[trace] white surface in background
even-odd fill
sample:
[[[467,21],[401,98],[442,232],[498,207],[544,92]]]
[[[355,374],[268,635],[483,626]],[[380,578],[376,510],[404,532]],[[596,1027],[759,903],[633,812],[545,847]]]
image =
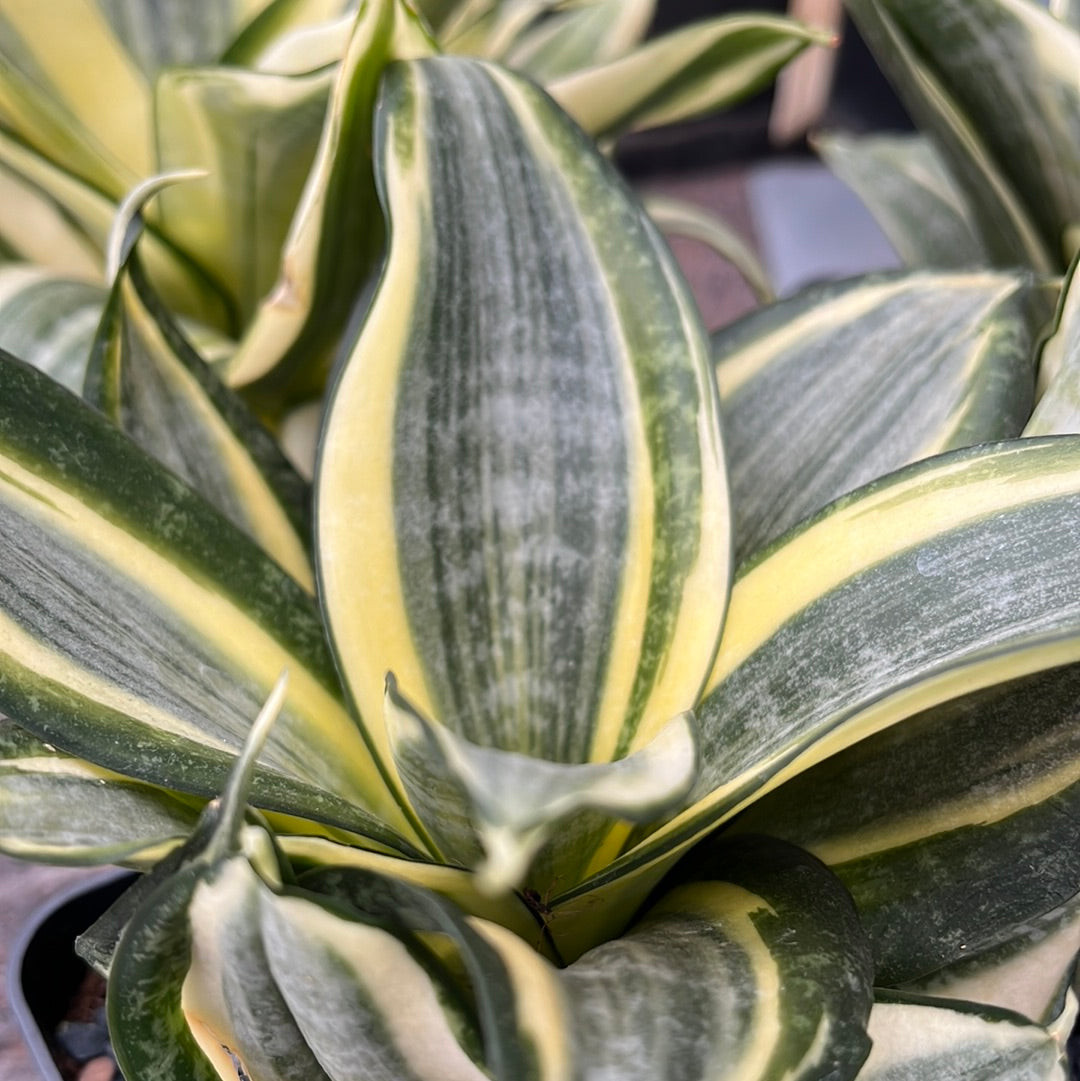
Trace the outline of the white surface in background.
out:
[[[788,296],[814,281],[848,277],[869,271],[900,267],[900,260],[870,214],[855,194],[818,162],[793,160],[763,163],[748,171],[747,191],[761,254],[778,296]]]

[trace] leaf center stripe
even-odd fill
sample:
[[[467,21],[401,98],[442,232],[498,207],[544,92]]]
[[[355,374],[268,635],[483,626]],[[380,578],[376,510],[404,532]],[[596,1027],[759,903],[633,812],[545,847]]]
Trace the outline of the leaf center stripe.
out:
[[[587,237],[568,198],[527,148],[513,113],[482,70],[464,66],[453,75],[452,98],[444,95],[445,73],[422,96],[426,126],[437,134],[430,148],[432,229],[438,239],[419,295],[432,298],[402,369],[396,421],[395,508],[404,593],[438,716],[472,741],[562,761],[587,761],[596,704],[608,660],[605,637],[583,635],[584,627],[611,627],[619,598],[619,573],[628,525],[626,435],[613,371],[598,358],[621,354],[605,290],[576,268],[591,259]],[[601,461],[613,480],[598,493],[580,480],[581,464]],[[466,167],[487,142],[500,166],[480,176]],[[464,228],[491,216],[495,206],[513,222],[512,230]],[[562,237],[559,246],[541,243],[551,231]],[[418,453],[413,432],[425,433]]]

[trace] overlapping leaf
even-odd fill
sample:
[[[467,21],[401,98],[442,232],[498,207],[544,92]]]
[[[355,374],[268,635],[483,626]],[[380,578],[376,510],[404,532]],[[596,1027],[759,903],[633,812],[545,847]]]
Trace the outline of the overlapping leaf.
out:
[[[48,258],[33,259],[45,266],[68,273],[80,267],[87,269],[87,277],[94,277],[99,273],[115,203],[93,186],[0,128],[0,156],[9,193],[13,195],[12,204],[4,207],[3,230],[10,243],[26,258],[32,258],[44,239],[33,235],[33,229],[44,231],[46,242],[56,243],[61,249],[56,262]]]
[[[244,803],[255,775],[255,762],[285,697],[282,678],[252,728],[221,802],[210,805],[184,855],[148,888],[133,888],[93,934],[93,954],[103,946],[109,956],[110,988],[108,1002],[110,1028],[119,1061],[127,1074],[181,1080],[236,1077],[242,1063],[244,1075],[261,1079],[327,1078],[322,1065],[349,1041],[345,1072],[329,1064],[334,1078],[369,1076],[374,1061],[390,1057],[400,1072],[401,1057],[380,1030],[381,1016],[366,1007],[366,979],[340,962],[343,945],[347,955],[353,928],[340,919],[333,920],[333,943],[311,943],[312,917],[297,929],[288,920],[290,902],[273,894],[293,877],[262,827],[246,828]],[[389,970],[379,929],[361,927],[367,974]],[[421,1011],[439,1017],[439,1008],[422,975],[413,982],[405,1025]],[[273,959],[288,956],[298,931],[306,937],[307,966],[274,972]],[[443,1035],[427,1016],[405,1055],[423,1053],[425,1042]],[[343,1013],[368,1023],[360,1029],[333,1026]],[[310,1046],[307,1028],[313,1023],[331,1036]],[[318,989],[308,981],[314,967],[327,960]],[[458,1046],[452,1038],[441,1042],[442,1057]],[[330,994],[335,1009],[325,1011],[320,995]],[[399,947],[395,959],[408,961],[408,953]],[[268,937],[266,923],[277,921]],[[384,988],[380,978],[375,1001]]]
[[[314,62],[303,61],[300,56],[309,52],[306,43],[323,35],[329,27],[335,27],[359,6],[357,0],[270,0],[231,43],[221,56],[221,64],[284,74],[296,74],[306,71],[310,72],[340,59],[342,52],[337,52],[328,62],[322,57],[310,57]],[[282,64],[288,56],[290,62]]]
[[[973,1004],[881,994],[871,1014],[869,1030],[873,1043],[871,1054],[856,1081],[891,1081],[899,1077],[930,1081],[945,1077],[961,1077],[968,1081],[1066,1081],[1068,1076],[1063,1053],[1063,1040],[1076,1016],[1075,1001],[1065,1010],[1055,1026],[1047,1028],[1031,1023],[1018,1014]]]
[[[198,168],[208,173],[204,179],[172,187],[160,195],[160,224],[171,239],[213,272],[233,298],[242,327],[272,288],[279,270],[282,246],[317,150],[334,75],[332,70],[288,76],[217,67],[176,69],[162,75],[155,84],[154,113],[158,172]]]
[[[767,85],[787,62],[809,45],[827,43],[827,36],[796,23],[770,15],[746,14],[708,20],[657,38],[623,57],[551,80],[547,88],[557,101],[590,135],[609,136],[693,117],[730,105]]]
[[[446,861],[476,868],[477,886],[495,896],[521,883],[530,869],[534,880],[577,879],[588,862],[591,847],[589,834],[602,830],[607,819],[647,824],[682,806],[693,785],[699,767],[693,714],[676,715],[645,747],[615,761],[568,765],[539,760],[513,751],[472,744],[449,729],[417,714],[397,693],[390,678],[386,708],[395,766],[411,805]]]
[[[741,560],[835,497],[910,462],[962,446],[1019,435],[1031,411],[1035,386],[1035,345],[1050,315],[1053,292],[1024,274],[974,271],[950,274],[916,273],[869,277],[820,286],[755,313],[713,336],[736,518],[736,553]]]
[[[201,876],[201,869],[191,865],[161,885],[128,923],[112,968],[108,1006],[109,1025],[113,1048],[123,1068],[133,1074],[151,1064],[155,1075],[163,1081],[219,1081],[220,1076],[200,1050],[180,1007],[180,988],[190,963],[190,933],[188,927],[188,905]]]
[[[769,304],[777,298],[768,275],[758,256],[740,233],[715,214],[694,203],[656,193],[644,195],[644,204],[650,216],[665,235],[685,237],[707,245],[736,268],[762,304]]]
[[[192,830],[198,812],[173,794],[134,781],[62,753],[5,720],[0,720],[0,849],[5,853],[44,862],[75,863],[126,863],[148,868]]]
[[[873,214],[895,250],[907,265],[946,268],[969,268],[989,262],[965,196],[958,188],[935,146],[927,137],[919,135],[878,135],[858,137],[831,134],[814,136],[814,146],[831,170],[857,193]]]
[[[874,946],[880,984],[894,985],[920,979],[973,955],[988,952],[1013,936],[1016,928],[1036,924],[1074,897],[1080,872],[1080,713],[1076,706],[1080,669],[1071,665],[1024,678],[933,708],[828,760],[749,809],[737,828],[768,831],[807,847],[833,867],[852,892]],[[1012,988],[1019,995],[1023,983],[1017,977]]]
[[[108,22],[117,40],[150,81],[164,69],[179,66],[197,66],[216,60],[229,49],[237,36],[254,20],[265,15],[269,7],[281,7],[264,0],[193,0],[180,9],[160,5],[152,0],[93,0],[93,5]],[[289,0],[290,7],[298,6],[295,0]]]
[[[1080,660],[1080,594],[1071,539],[1080,505],[1080,440],[1063,438],[1024,440],[957,451],[892,474],[840,500],[798,527],[744,569],[734,587],[718,658],[697,713],[703,762],[695,804],[620,856],[600,853],[593,880],[554,897],[555,935],[564,932],[566,952],[606,929],[635,895],[642,898],[674,851],[804,770],[876,732],[949,700]]]
[[[0,268],[0,347],[30,363],[73,392],[80,393],[91,348],[107,294],[102,286],[89,282],[56,276],[41,268],[13,263]]]
[[[1039,383],[1043,390],[1036,407],[1024,430],[1025,436],[1036,436],[1080,432],[1080,279],[1077,275],[1078,260],[1074,262],[1064,280],[1053,331],[1043,344],[1040,355]]]
[[[1073,982],[1080,948],[1080,897],[1079,893],[1037,919],[1018,923],[982,951],[965,951],[961,959],[906,985],[904,990],[964,1001],[974,1001],[1013,1010],[1041,1024],[1050,1025],[1063,1009],[1066,995]]]
[[[1052,848],[1012,890],[987,889],[976,906],[981,961],[999,964],[1018,917],[1051,924],[1074,868],[1072,741],[1080,644],[1080,582],[1073,541],[1080,504],[1080,442],[1033,440],[945,455],[857,490],[756,555],[739,580],[718,659],[712,658],[727,599],[729,532],[716,396],[704,341],[689,299],[651,225],[587,144],[534,87],[489,66],[442,59],[392,68],[376,145],[390,240],[382,279],[333,392],[319,469],[320,583],[340,665],[368,735],[344,711],[314,605],[256,546],[82,405],[13,360],[0,365],[0,530],[7,534],[0,703],[36,734],[11,729],[0,769],[0,805],[51,829],[28,795],[115,780],[108,796],[146,816],[105,840],[133,860],[192,826],[186,800],[152,788],[165,783],[201,799],[215,792],[248,737],[223,805],[204,814],[211,841],[166,868],[164,882],[125,913],[109,1010],[126,1072],[165,1079],[360,1079],[371,1072],[466,1081],[710,1075],[767,1081],[854,1077],[867,1050],[870,958],[846,893],[814,859],[773,841],[703,849],[629,930],[558,971],[541,953],[567,961],[621,929],[681,851],[765,793],[765,829],[804,771],[852,744],[894,752],[936,722],[951,752],[984,763],[979,790],[925,767],[918,825],[961,824],[958,875],[977,863],[996,877],[1017,844]],[[265,401],[314,390],[381,243],[366,158],[373,87],[388,59],[431,48],[408,9],[390,0],[363,8],[285,251],[282,278],[229,371]],[[558,841],[577,850],[572,866],[541,850],[521,894],[484,899],[482,875],[403,859],[433,835],[427,854],[476,865],[479,853],[452,851],[424,799],[457,782],[466,795],[453,806],[491,855],[503,828],[522,826],[512,787],[539,803],[666,816],[695,773],[680,743],[678,785],[644,806],[668,767],[640,771],[673,714],[694,705],[712,664],[700,711],[702,768],[692,807],[665,825],[639,821],[635,833],[581,815]],[[1024,302],[1030,283],[987,273],[945,296],[973,343],[952,368],[927,360],[939,399],[948,376],[961,386],[904,451],[875,470],[961,442],[1012,433],[1029,400],[1031,318],[1001,311]],[[1059,1034],[998,1013],[882,1001],[866,1079],[956,1068],[1060,1072]],[[677,115],[745,86],[805,41],[787,27],[744,20],[726,76],[705,89],[697,62],[719,39],[675,40],[574,84],[593,88],[649,70],[615,127]],[[103,343],[139,342],[185,385],[199,367],[132,263],[119,278]],[[888,909],[854,859],[838,859],[879,944],[888,944]],[[921,911],[932,947],[903,971],[963,981],[941,929]],[[242,828],[247,788],[293,832],[277,847],[261,826]],[[52,119],[24,69],[0,89],[27,97],[21,120]],[[253,708],[285,665],[293,681],[249,736]],[[278,2],[263,17],[320,21],[320,4]],[[907,829],[902,858],[914,862],[944,834]],[[270,256],[238,293],[250,311],[266,288]],[[963,709],[979,715],[979,745],[968,753]],[[572,771],[585,771],[605,797],[590,804]],[[382,689],[389,670],[418,710]],[[518,837],[516,873],[537,853]],[[915,1046],[903,1036],[919,1024],[935,1036]],[[249,24],[246,45],[263,55],[258,23]],[[255,766],[269,717],[284,713]],[[72,161],[97,149],[80,134]],[[308,837],[302,816],[330,826]],[[943,875],[931,908],[955,885]],[[1026,245],[1022,213],[1009,219]]]
[[[210,370],[157,297],[133,248],[140,226],[132,222],[133,235],[118,253],[121,263],[98,330],[86,376],[86,397],[144,450],[178,474],[281,564],[307,591],[315,590],[310,557],[310,493],[307,485],[285,459],[275,439]],[[116,225],[122,234],[127,223],[122,219]]]
[[[428,891],[453,904],[463,912],[497,923],[543,950],[545,945],[539,928],[544,920],[533,895],[520,892],[503,892],[496,896],[480,890],[476,874],[469,869],[396,856],[391,850],[378,851],[376,846],[361,848],[326,837],[279,832],[276,837],[277,845],[300,877],[310,876],[321,883],[335,882],[357,876],[363,879],[389,879]],[[324,890],[334,892],[327,884]]]
[[[510,47],[488,55],[543,83],[580,69],[599,65],[625,55],[644,38],[654,14],[657,0],[595,0],[590,4],[551,15],[517,37]]]
[[[603,946],[560,973],[509,931],[461,913],[433,894],[376,875],[319,873],[301,878],[305,892],[270,890],[241,859],[232,859],[202,883],[194,897],[192,966],[184,986],[184,1008],[210,1058],[227,1045],[253,1077],[287,1077],[286,1064],[308,1055],[318,1062],[311,1076],[356,1081],[380,1069],[389,1075],[428,1078],[570,1081],[608,1071],[622,1079],[709,1075],[721,1066],[731,1078],[803,1081],[823,1076],[852,1077],[866,1054],[865,1022],[870,1006],[869,961],[850,902],[825,869],[799,851],[760,838],[751,844],[698,853],[694,874],[659,899],[625,939]],[[468,978],[468,996],[452,974],[457,969]],[[442,964],[447,955],[459,958],[455,967]]]
[[[698,714],[703,736],[702,790],[717,785],[707,803],[731,797],[734,779],[747,766],[771,787],[793,766],[806,765],[865,735],[960,694],[1059,666],[1080,656],[1080,593],[1074,581],[1073,550],[1068,541],[1080,503],[1080,440],[1065,437],[1045,440],[1019,440],[956,451],[894,473],[842,499],[790,533],[744,573],[735,588],[725,635]],[[807,738],[814,730],[834,737],[815,748]],[[792,714],[798,714],[800,735],[791,726]]]
[[[6,0],[0,7],[0,50],[5,60],[0,86],[0,117],[4,126],[64,170],[85,181],[115,200],[128,188],[154,170],[151,117],[152,82],[162,69],[176,65],[199,65],[217,61],[243,27],[266,6],[266,0],[202,0],[179,9],[145,0],[61,0],[45,5]],[[86,57],[94,57],[94,76],[87,79]]]
[[[264,1081],[285,1081],[297,1077],[354,1081],[374,1075],[478,1081],[484,1076],[458,1041],[475,1044],[465,1002],[435,958],[414,939],[408,947],[381,927],[346,920],[308,900],[273,896],[243,860],[233,860],[193,898],[195,962],[184,984],[184,1009],[207,1054],[222,1057],[221,1044],[231,1049],[248,1074]]]
[[[317,477],[317,547],[321,594],[342,672],[377,747],[391,760],[382,714],[384,675],[393,671],[403,695],[419,711],[476,744],[566,764],[608,760],[647,742],[671,717],[692,705],[722,620],[728,573],[727,508],[715,396],[703,333],[673,262],[642,212],[613,178],[609,166],[533,85],[475,61],[443,58],[391,68],[384,92],[378,166],[393,241],[371,311],[330,398]],[[496,164],[512,146],[517,166],[507,175]]]
[[[398,0],[375,0],[360,12],[338,71],[320,144],[284,244],[277,282],[260,304],[240,346],[223,371],[231,385],[245,385],[262,379],[269,388],[270,401],[279,407],[282,394],[303,397],[322,390],[332,352],[371,275],[384,238],[372,174],[371,137],[375,94],[385,65],[394,59],[427,55],[435,49],[413,12]]]
[[[0,235],[19,259],[33,261],[60,274],[96,282],[101,279],[105,251],[118,205],[71,172],[0,130],[0,173],[6,197],[0,203]],[[219,284],[150,224],[142,253],[157,285],[178,312],[217,328],[235,328],[236,314]]]
[[[315,604],[270,558],[173,475],[146,456],[103,417],[35,370],[5,355],[0,366],[0,524],[6,554],[0,574],[4,642],[0,709],[41,738],[79,757],[154,784],[207,796],[216,794],[260,701],[284,667],[292,673],[291,692],[256,783],[257,800],[272,807],[387,836],[364,808],[378,807],[392,824],[396,813],[360,733],[342,705]]]
[[[102,253],[89,237],[71,220],[64,209],[9,167],[10,148],[18,145],[0,135],[0,214],[0,248],[5,262],[27,261],[51,270],[58,274],[96,283],[100,275]]]
[[[218,1076],[230,1079],[228,1051],[213,1044],[207,1057],[200,1047],[203,1030],[184,1011],[184,979],[193,963],[190,909],[201,885],[222,873],[222,867],[244,852],[275,883],[290,871],[278,857],[271,838],[261,827],[245,830],[246,806],[257,772],[257,761],[285,701],[288,676],[281,674],[248,731],[242,751],[235,757],[222,798],[207,805],[188,843],[143,880],[128,890],[89,932],[82,953],[110,975],[107,1002],[110,1035],[119,1065],[127,1076],[151,1076],[167,1081],[209,1081],[215,1077],[215,1064],[226,1066]]]
[[[149,84],[117,38],[105,12],[99,4],[68,0],[45,5],[6,1],[0,8],[0,52],[4,60],[0,89],[0,120],[5,128],[55,164],[114,200],[122,197],[126,189],[153,170]],[[94,56],[99,63],[94,79],[85,79],[85,57]]]
[[[1001,265],[1025,264],[1040,269],[1063,269],[1075,252],[1077,223],[1080,219],[1080,87],[1075,76],[1080,63],[1080,34],[1028,0],[847,0],[850,12],[921,127],[935,138],[950,169],[971,203],[989,254]]]

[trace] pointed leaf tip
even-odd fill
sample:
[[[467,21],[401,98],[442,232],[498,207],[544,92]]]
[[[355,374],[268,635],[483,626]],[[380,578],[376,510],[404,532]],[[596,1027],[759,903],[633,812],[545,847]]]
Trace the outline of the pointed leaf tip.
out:
[[[142,181],[131,190],[118,207],[107,242],[105,276],[107,282],[113,282],[129,256],[142,230],[141,215],[143,209],[150,199],[169,186],[188,180],[202,179],[210,175],[205,169],[180,169],[157,174]]]
[[[287,694],[289,677],[288,670],[284,669],[278,678],[250,730],[242,750],[231,772],[227,786],[221,800],[221,825],[217,834],[222,842],[230,845],[236,841],[244,820],[248,796],[254,777],[257,760],[282,709]]]
[[[571,870],[568,862],[586,860],[605,839],[614,821],[648,823],[679,807],[689,795],[698,773],[698,745],[695,716],[688,711],[676,716],[646,745],[628,757],[605,763],[564,764],[476,744],[437,722],[424,717],[399,694],[393,676],[387,677],[385,715],[395,762],[415,812],[447,859],[476,868],[478,889],[489,895],[505,892],[523,883],[534,861],[545,847],[545,877],[560,877]]]

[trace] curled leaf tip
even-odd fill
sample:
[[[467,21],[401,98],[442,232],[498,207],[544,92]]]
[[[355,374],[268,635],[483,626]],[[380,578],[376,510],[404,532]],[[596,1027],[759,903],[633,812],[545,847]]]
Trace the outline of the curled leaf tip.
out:
[[[563,862],[579,858],[580,843],[599,844],[616,822],[649,823],[681,807],[696,781],[699,765],[696,721],[690,711],[677,715],[648,743],[623,759],[607,762],[563,763],[537,758],[519,752],[477,745],[444,725],[421,715],[397,692],[395,680],[389,676],[384,707],[388,732],[401,781],[419,820],[448,860],[476,870],[478,890],[487,896],[501,895],[522,884],[542,850],[552,875],[568,871]]]
[[[237,844],[245,813],[247,799],[254,776],[257,760],[282,709],[288,690],[288,669],[283,669],[249,731],[244,746],[233,767],[224,793],[221,799],[222,814],[219,835],[222,844],[233,848]]]
[[[156,174],[142,181],[133,188],[119,205],[111,227],[106,248],[105,278],[108,283],[113,282],[126,261],[141,231],[141,213],[146,204],[159,192],[170,185],[184,181],[202,179],[210,175],[205,169],[183,169]]]

